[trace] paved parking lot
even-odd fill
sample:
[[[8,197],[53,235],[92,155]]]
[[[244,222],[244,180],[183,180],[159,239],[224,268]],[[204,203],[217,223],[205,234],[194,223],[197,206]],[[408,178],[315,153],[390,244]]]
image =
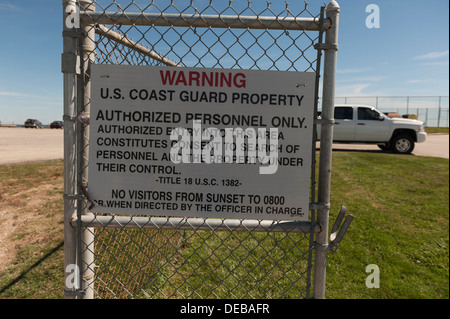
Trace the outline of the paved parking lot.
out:
[[[412,154],[418,156],[429,156],[436,157],[449,158],[449,134],[428,134],[427,139],[424,143],[416,143]],[[382,152],[377,145],[363,144],[334,144],[332,149],[336,151],[345,150],[361,151],[372,152]]]
[[[26,129],[22,127],[0,127],[0,164],[5,164],[46,160],[59,159],[63,159],[63,130],[59,129]],[[417,144],[413,153],[415,155],[449,158],[449,134],[434,134],[429,136],[426,142]],[[334,151],[349,150],[365,152],[382,152],[376,145],[344,144],[333,144]]]
[[[0,127],[0,164],[5,164],[38,161],[57,159],[63,159],[64,155],[63,148],[63,129],[35,129],[20,127]]]

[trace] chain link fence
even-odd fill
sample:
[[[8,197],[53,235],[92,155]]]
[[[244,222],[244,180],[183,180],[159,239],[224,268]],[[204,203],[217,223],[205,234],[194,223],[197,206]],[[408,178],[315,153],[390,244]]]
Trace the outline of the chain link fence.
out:
[[[361,104],[373,106],[383,112],[388,113],[397,113],[401,116],[409,114],[413,114],[417,115],[418,119],[425,122],[426,126],[431,127],[449,127],[449,96],[349,96],[347,97],[336,97],[336,104]]]
[[[66,284],[66,296],[85,298],[311,298],[313,263],[313,253],[319,241],[315,236],[321,226],[326,229],[329,225],[317,219],[317,211],[324,210],[327,215],[329,206],[317,193],[315,150],[313,154],[311,173],[311,210],[308,222],[283,223],[279,221],[214,219],[206,218],[174,218],[150,216],[87,213],[87,207],[92,204],[88,191],[89,114],[90,106],[90,64],[100,64],[160,66],[313,72],[320,76],[320,62],[323,49],[331,49],[322,43],[322,34],[333,25],[325,16],[325,7],[313,9],[306,3],[232,1],[156,0],[151,1],[81,0],[76,1],[64,0],[64,40],[63,69],[65,85],[65,251],[66,265],[77,264],[81,272],[70,285]],[[326,241],[319,244],[319,249],[328,246]]]

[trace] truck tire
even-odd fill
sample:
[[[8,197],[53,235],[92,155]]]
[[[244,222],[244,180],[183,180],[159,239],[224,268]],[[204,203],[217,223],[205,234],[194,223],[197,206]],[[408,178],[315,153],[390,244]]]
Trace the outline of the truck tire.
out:
[[[413,151],[415,144],[415,143],[412,137],[408,135],[402,134],[401,134],[394,137],[393,138],[391,143],[392,150],[394,153],[403,154],[409,154]]]

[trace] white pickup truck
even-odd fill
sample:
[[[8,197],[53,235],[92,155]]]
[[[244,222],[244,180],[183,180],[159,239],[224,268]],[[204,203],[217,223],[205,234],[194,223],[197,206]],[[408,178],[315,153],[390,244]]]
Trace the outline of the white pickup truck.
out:
[[[424,123],[420,121],[416,120],[400,118],[390,118],[371,106],[355,105],[336,105],[334,116],[334,130],[333,141],[345,143],[369,143],[376,144],[383,150],[390,150],[396,153],[408,154],[412,152],[416,143],[420,143],[425,141],[427,136]],[[320,140],[320,125],[317,126],[318,139]]]

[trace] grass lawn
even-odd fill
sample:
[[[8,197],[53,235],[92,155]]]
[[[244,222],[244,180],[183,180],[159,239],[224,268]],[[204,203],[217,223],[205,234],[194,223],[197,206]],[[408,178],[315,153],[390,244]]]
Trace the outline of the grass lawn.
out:
[[[348,152],[334,152],[333,159],[330,228],[333,223],[341,205],[347,206],[348,212],[354,215],[355,219],[336,253],[329,252],[327,271],[326,297],[331,299],[362,298],[392,299],[407,298],[449,298],[449,161],[445,159],[380,153]],[[63,230],[62,226],[63,206],[63,168],[62,161],[0,166],[0,229],[8,229],[7,237],[0,237],[6,248],[0,251],[0,257],[7,261],[0,270],[0,298],[63,298]],[[380,288],[366,288],[367,275],[366,267],[371,264],[378,265],[380,272]],[[193,255],[190,248],[198,246],[199,242],[191,242],[180,253],[189,258],[200,258],[201,248]],[[261,267],[273,267],[273,265],[261,263]],[[210,243],[211,247],[215,245],[219,247],[221,243]],[[261,278],[263,284],[271,284]]]
[[[449,128],[447,127],[439,127],[441,128],[435,127],[426,127],[426,129],[425,129],[427,133],[434,133],[449,134]]]
[[[356,216],[337,253],[329,255],[327,279],[327,297],[332,298],[449,298],[449,160],[427,157],[399,156],[392,154],[344,153],[334,153],[331,204],[335,208],[331,214],[336,215],[336,207],[346,205],[349,212]],[[370,274],[364,271],[369,264],[377,264],[380,270],[380,288],[368,289],[365,284],[366,277]],[[334,215],[329,219],[334,222]]]

